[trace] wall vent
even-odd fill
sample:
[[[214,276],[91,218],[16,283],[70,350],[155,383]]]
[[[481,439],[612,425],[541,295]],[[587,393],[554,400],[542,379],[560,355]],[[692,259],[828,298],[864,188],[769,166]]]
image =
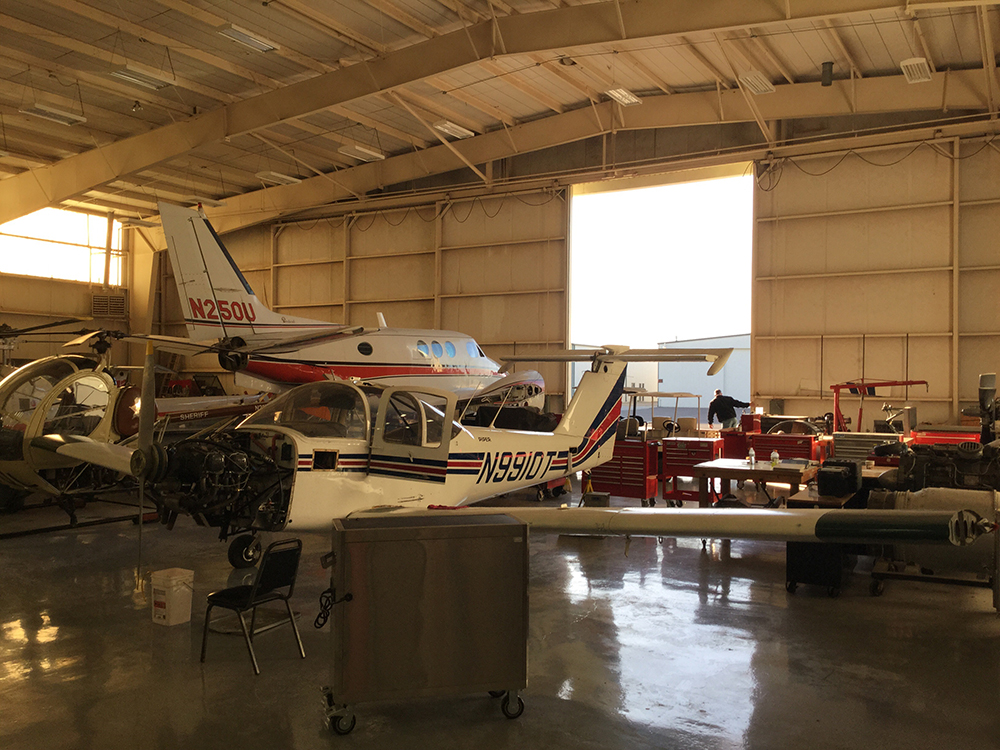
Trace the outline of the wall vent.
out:
[[[92,297],[92,317],[99,318],[126,319],[128,314],[126,296],[125,294],[94,294]]]

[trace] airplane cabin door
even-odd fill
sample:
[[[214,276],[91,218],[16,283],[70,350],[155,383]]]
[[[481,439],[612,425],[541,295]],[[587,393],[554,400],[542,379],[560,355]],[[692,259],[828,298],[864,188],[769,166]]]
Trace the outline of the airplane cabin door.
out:
[[[450,442],[458,428],[452,423],[456,405],[456,394],[432,389],[415,390],[400,388],[388,388],[383,394],[379,402],[373,437],[369,473],[432,483],[445,483]]]

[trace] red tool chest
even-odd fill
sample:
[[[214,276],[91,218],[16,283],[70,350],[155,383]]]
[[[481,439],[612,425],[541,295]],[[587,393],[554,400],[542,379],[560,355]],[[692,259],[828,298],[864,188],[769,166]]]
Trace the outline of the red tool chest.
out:
[[[699,493],[696,488],[692,490],[681,490],[678,486],[677,477],[691,477],[691,469],[697,464],[714,460],[721,457],[724,443],[723,438],[709,438],[680,437],[662,439],[662,466],[660,476],[663,482],[662,496],[664,500],[685,501],[683,500],[697,501]]]
[[[727,458],[742,459],[747,458],[749,446],[747,440],[749,435],[745,432],[739,431],[727,431],[722,432],[721,436],[724,442],[723,444],[722,457]]]
[[[644,500],[655,498],[657,491],[658,476],[657,478],[658,443],[631,439],[618,439],[615,443],[613,458],[605,463],[591,469],[590,478],[594,491],[607,492],[614,496],[638,498]]]
[[[772,451],[776,450],[781,458],[800,458],[822,462],[826,458],[827,442],[818,439],[818,435],[811,435],[787,433],[774,434],[758,433],[747,435],[748,447],[753,447],[758,461],[768,461]]]

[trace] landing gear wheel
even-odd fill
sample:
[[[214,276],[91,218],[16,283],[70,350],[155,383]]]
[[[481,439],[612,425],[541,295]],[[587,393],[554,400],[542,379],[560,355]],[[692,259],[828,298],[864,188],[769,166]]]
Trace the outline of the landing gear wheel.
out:
[[[336,716],[330,717],[330,725],[332,730],[339,735],[347,735],[355,728],[356,722],[356,715],[352,714],[348,716]]]
[[[835,586],[831,586],[827,588],[828,597],[835,598],[840,595],[840,588]]]
[[[785,587],[787,592],[791,594],[794,594],[797,588],[797,583],[794,581],[786,581]]]
[[[252,567],[257,563],[260,558],[262,553],[260,541],[252,535],[248,534],[244,534],[237,537],[231,542],[228,551],[228,558],[231,565],[235,568],[240,569]]]
[[[516,699],[516,707],[512,710],[510,703],[510,695],[506,694],[501,703],[501,710],[505,717],[509,719],[514,719],[519,717],[524,711],[524,702],[518,695]]]
[[[487,692],[491,698],[498,698],[502,697],[508,693],[504,690],[491,690]]]
[[[884,591],[884,581],[877,579],[873,579],[870,584],[869,591],[872,596],[881,596]]]

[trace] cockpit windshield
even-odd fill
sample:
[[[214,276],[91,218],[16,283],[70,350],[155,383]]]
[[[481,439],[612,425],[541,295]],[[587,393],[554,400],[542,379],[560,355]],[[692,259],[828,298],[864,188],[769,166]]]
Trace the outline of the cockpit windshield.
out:
[[[60,357],[39,360],[12,373],[2,384],[5,390],[10,389],[5,395],[2,407],[2,427],[24,431],[35,410],[56,384],[80,369],[94,369],[98,363],[85,358]]]
[[[240,426],[283,426],[297,431],[309,437],[324,438],[345,438],[367,439],[369,432],[369,418],[364,397],[358,389],[348,384],[329,381],[322,381],[297,387],[266,405],[244,421]]]

